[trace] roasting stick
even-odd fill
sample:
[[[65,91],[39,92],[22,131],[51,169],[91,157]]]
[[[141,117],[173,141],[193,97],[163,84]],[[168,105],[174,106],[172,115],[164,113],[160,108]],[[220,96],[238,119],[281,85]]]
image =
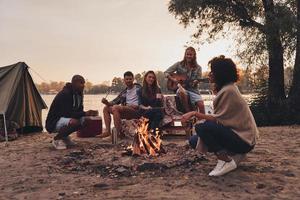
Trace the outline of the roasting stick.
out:
[[[107,89],[106,96],[104,97],[106,100],[107,96],[111,93],[112,88],[110,87],[108,91]]]

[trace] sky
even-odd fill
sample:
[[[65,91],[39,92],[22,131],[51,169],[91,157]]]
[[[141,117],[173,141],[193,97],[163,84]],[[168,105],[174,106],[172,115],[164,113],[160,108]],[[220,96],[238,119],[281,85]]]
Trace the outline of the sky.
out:
[[[122,77],[123,73],[128,70],[137,73],[149,70],[159,70],[163,71],[176,62],[182,60],[186,43],[191,41],[191,36],[195,29],[191,27],[185,29],[172,14],[168,13],[168,0],[50,0],[0,0],[0,66],[6,66],[21,61],[26,62],[31,68],[30,72],[35,82],[64,81],[69,81],[74,74],[80,74],[93,83],[98,84],[104,81],[110,81],[114,77]],[[213,57],[221,54],[232,57],[230,49],[231,40],[220,40],[213,43],[199,46],[192,45],[196,48],[200,48],[197,52],[197,61],[202,66],[203,71],[207,71],[207,62]]]

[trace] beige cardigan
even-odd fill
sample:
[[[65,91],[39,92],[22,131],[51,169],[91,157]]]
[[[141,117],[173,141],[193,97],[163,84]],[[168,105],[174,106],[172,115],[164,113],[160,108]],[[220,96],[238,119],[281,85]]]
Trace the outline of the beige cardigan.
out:
[[[218,124],[219,123],[224,126],[229,127],[236,133],[246,142],[251,145],[256,145],[256,140],[258,136],[258,130],[253,116],[246,102],[243,98],[236,85],[233,83],[225,86],[219,91],[213,101],[214,111],[213,115],[216,119]]]

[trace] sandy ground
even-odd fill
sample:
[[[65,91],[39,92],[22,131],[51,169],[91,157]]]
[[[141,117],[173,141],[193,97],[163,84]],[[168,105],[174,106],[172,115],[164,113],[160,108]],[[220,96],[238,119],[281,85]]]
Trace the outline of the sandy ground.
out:
[[[83,139],[72,136],[77,143],[76,147],[61,151],[54,150],[50,143],[52,136],[46,133],[27,135],[9,143],[8,147],[4,147],[4,143],[0,143],[1,152],[0,159],[0,199],[300,199],[300,126],[292,126],[288,127],[270,127],[260,128],[261,137],[257,146],[248,156],[238,169],[222,177],[212,178],[207,175],[217,162],[213,154],[204,158],[186,147],[184,138],[165,138],[163,142],[167,153],[162,155],[157,158],[122,156],[121,153],[126,144],[115,146],[111,145],[109,140],[105,140],[98,138],[87,138]]]

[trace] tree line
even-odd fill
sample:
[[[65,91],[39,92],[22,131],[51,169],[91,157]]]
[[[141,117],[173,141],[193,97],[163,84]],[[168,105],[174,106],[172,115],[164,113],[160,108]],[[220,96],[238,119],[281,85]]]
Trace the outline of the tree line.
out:
[[[258,92],[263,83],[263,81],[268,79],[268,66],[262,66],[264,67],[253,69],[239,69],[240,80],[237,84],[240,90],[244,93],[253,93]],[[115,77],[110,81],[106,81],[102,83],[98,84],[94,84],[87,80],[85,84],[85,91],[84,89],[85,94],[104,94],[108,92],[113,93],[118,93],[124,89],[123,77]],[[55,94],[63,88],[66,83],[61,81],[57,82],[58,81],[52,81],[49,83],[43,82],[36,85],[40,93],[45,94]],[[163,93],[170,93],[166,87],[166,83],[167,81],[162,71],[156,71],[157,79]],[[136,73],[134,78],[136,83],[142,84],[144,75],[146,72]],[[291,76],[287,76],[285,80],[286,88],[290,87],[292,81]],[[200,83],[199,87],[200,89],[207,90],[211,89],[209,84]],[[291,68],[287,68],[285,74],[291,74],[292,72]],[[202,77],[208,77],[208,72],[204,72]]]

